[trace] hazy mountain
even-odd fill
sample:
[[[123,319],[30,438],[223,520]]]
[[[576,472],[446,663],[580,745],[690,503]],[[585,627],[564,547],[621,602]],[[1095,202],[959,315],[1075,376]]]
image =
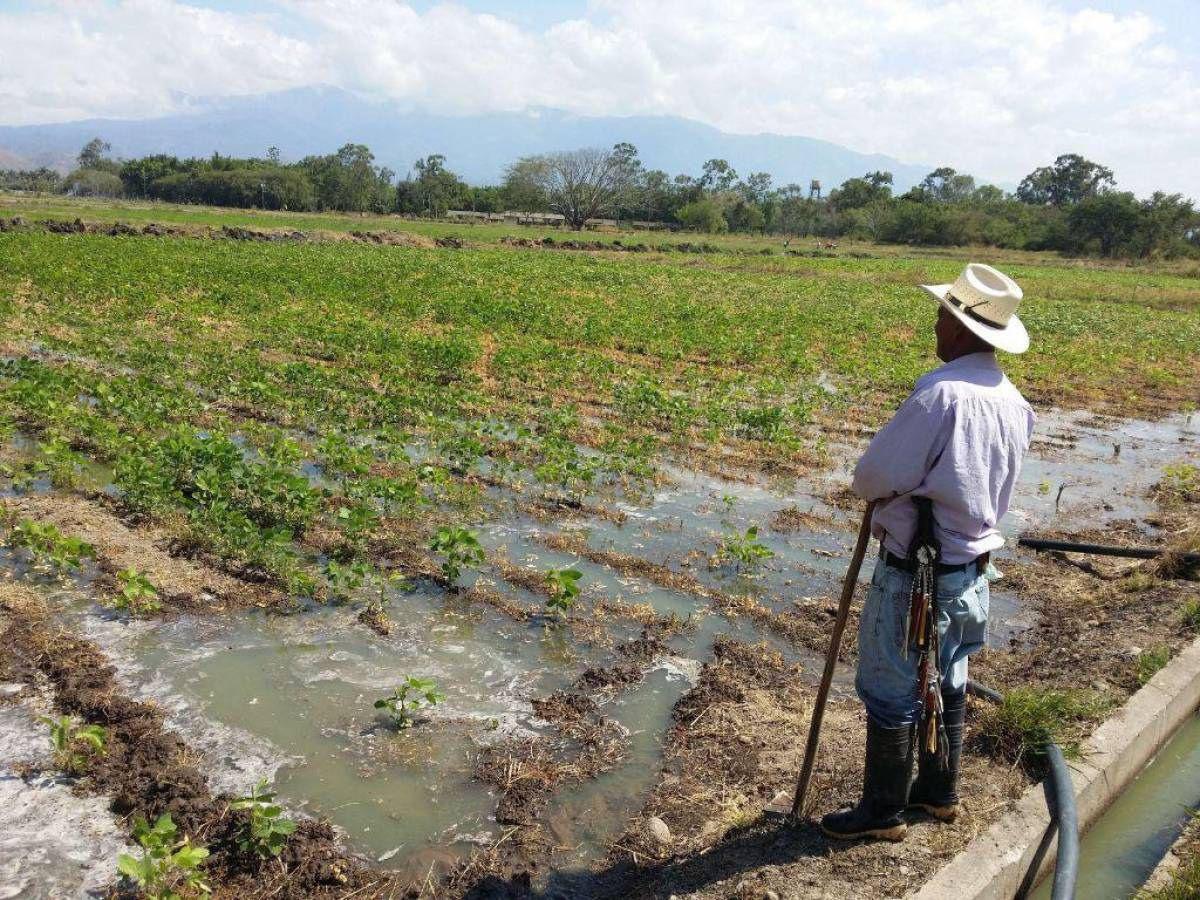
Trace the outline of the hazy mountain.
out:
[[[378,161],[403,174],[419,156],[443,152],[449,167],[474,184],[499,181],[506,164],[525,154],[587,146],[609,146],[622,140],[635,144],[646,167],[697,175],[705,159],[723,157],[743,175],[756,171],[770,172],[776,185],[820,179],[827,190],[849,178],[879,169],[892,171],[899,191],[909,188],[934,167],[908,164],[883,155],[859,153],[820,139],[769,134],[734,135],[688,119],[667,116],[585,117],[550,109],[468,116],[447,116],[407,110],[397,104],[370,101],[336,88],[312,87],[271,94],[198,103],[189,112],[144,120],[95,119],[48,125],[0,126],[0,150],[36,165],[68,166],[82,144],[98,135],[109,141],[118,158],[163,152],[183,156],[206,156],[215,151],[236,156],[265,155],[268,146],[278,146],[289,161],[311,154],[332,152],[348,141],[369,144]]]

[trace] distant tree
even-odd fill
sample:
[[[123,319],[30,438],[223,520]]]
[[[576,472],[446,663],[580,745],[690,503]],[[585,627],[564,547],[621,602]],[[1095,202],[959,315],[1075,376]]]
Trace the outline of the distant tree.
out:
[[[1067,217],[1067,225],[1078,250],[1097,249],[1103,256],[1115,257],[1132,242],[1139,224],[1141,209],[1134,195],[1126,192],[1109,191],[1084,197],[1072,206]]]
[[[414,164],[416,177],[411,176],[397,185],[396,200],[398,212],[423,215],[442,216],[449,209],[468,205],[471,191],[465,183],[445,167],[445,157],[440,154],[432,154],[422,159],[418,159]]]
[[[599,217],[620,207],[636,184],[636,150],[627,144],[618,144],[612,150],[584,149],[523,158],[510,166],[506,178],[506,188],[524,196],[543,196],[548,207],[563,216],[570,228],[581,230],[588,219]]]
[[[106,160],[106,156],[111,150],[111,145],[98,136],[84,145],[77,157],[77,168],[82,169],[99,169]]]
[[[860,208],[891,197],[892,173],[875,171],[860,178],[849,179],[829,194],[829,202],[835,210],[844,211]]]
[[[728,223],[719,204],[714,199],[706,197],[687,204],[678,210],[677,216],[681,224],[686,228],[709,233],[725,232],[728,228]]]
[[[995,205],[1004,202],[1006,197],[1005,192],[997,186],[988,184],[977,187],[970,198],[972,202],[982,205]]]
[[[1142,201],[1138,225],[1133,241],[1133,252],[1140,257],[1160,256],[1173,257],[1189,252],[1200,237],[1200,215],[1191,201],[1178,194],[1169,195],[1157,191],[1151,198]]]
[[[958,173],[952,167],[939,167],[925,177],[918,188],[922,199],[943,203],[958,203],[969,199],[975,191],[975,182],[972,176]]]
[[[281,152],[279,148],[275,146],[268,147],[267,158],[271,164],[276,166],[281,165],[282,159]]]
[[[750,175],[743,181],[738,184],[736,189],[746,202],[760,205],[765,202],[770,191],[772,179],[770,175],[764,172],[757,172]]]
[[[111,172],[94,168],[77,169],[65,178],[62,184],[62,191],[74,196],[119,197],[123,194],[123,184],[119,176]]]
[[[60,173],[45,167],[34,170],[0,170],[0,189],[40,192],[52,192],[58,188],[63,179]]]
[[[677,201],[677,192],[669,174],[661,170],[649,170],[643,172],[636,193],[633,217],[647,221],[666,221],[672,218],[680,205]]]
[[[765,216],[760,206],[739,197],[723,211],[730,231],[759,231],[765,226]]]
[[[1038,205],[1069,206],[1080,202],[1114,186],[1113,172],[1106,167],[1088,160],[1077,154],[1065,154],[1059,156],[1051,166],[1038,168],[1024,178],[1018,187],[1017,196],[1022,202]]]
[[[315,189],[318,203],[322,208],[350,211],[385,211],[394,204],[393,172],[385,167],[375,168],[373,153],[366,145],[347,143],[332,155],[306,157],[299,165],[307,174]]]
[[[183,171],[184,166],[177,157],[161,154],[129,160],[122,164],[118,174],[124,186],[125,195],[143,197],[150,196],[150,186],[158,179]]]
[[[702,168],[702,174],[698,184],[703,190],[717,193],[729,191],[738,180],[737,172],[723,159],[714,158],[705,162]]]
[[[550,201],[544,187],[548,179],[544,157],[535,156],[522,158],[511,164],[506,169],[504,182],[501,189],[505,207],[509,209],[524,212],[542,212],[550,210]]]
[[[678,206],[682,206],[700,199],[704,193],[704,188],[698,179],[686,174],[679,174],[673,180],[673,189]]]

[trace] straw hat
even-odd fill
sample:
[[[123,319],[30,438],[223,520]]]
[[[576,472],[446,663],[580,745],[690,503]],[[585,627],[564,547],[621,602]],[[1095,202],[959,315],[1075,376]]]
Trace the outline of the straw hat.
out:
[[[1024,353],[1030,345],[1028,334],[1016,311],[1023,297],[1022,289],[1010,278],[991,266],[970,262],[953,284],[921,285],[972,332],[996,348],[1015,354]]]

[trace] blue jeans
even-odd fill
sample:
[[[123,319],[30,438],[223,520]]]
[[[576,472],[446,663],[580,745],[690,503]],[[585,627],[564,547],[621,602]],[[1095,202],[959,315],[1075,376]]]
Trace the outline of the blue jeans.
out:
[[[869,714],[878,724],[888,727],[910,725],[920,717],[921,701],[917,683],[917,654],[910,652],[907,645],[907,622],[913,574],[889,566],[881,559],[876,564],[869,593],[859,622],[859,658],[856,676],[856,689]],[[939,667],[943,694],[962,693],[967,686],[968,657],[986,644],[989,603],[988,580],[969,567],[964,571],[940,575],[937,582],[940,653]]]

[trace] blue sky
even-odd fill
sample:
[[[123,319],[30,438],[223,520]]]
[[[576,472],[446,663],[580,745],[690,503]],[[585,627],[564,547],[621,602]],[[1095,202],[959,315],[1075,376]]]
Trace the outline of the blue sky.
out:
[[[452,115],[550,106],[585,115],[671,114],[695,119],[731,132],[801,134],[913,161],[947,163],[986,179],[1012,182],[1062,152],[1080,152],[1115,168],[1119,183],[1143,194],[1160,187],[1200,197],[1200,175],[1193,161],[1200,137],[1200,0],[564,0],[555,3],[526,0],[105,0],[0,0],[0,125],[99,117],[143,118],[186,109],[190,98],[252,94],[323,83]]]

